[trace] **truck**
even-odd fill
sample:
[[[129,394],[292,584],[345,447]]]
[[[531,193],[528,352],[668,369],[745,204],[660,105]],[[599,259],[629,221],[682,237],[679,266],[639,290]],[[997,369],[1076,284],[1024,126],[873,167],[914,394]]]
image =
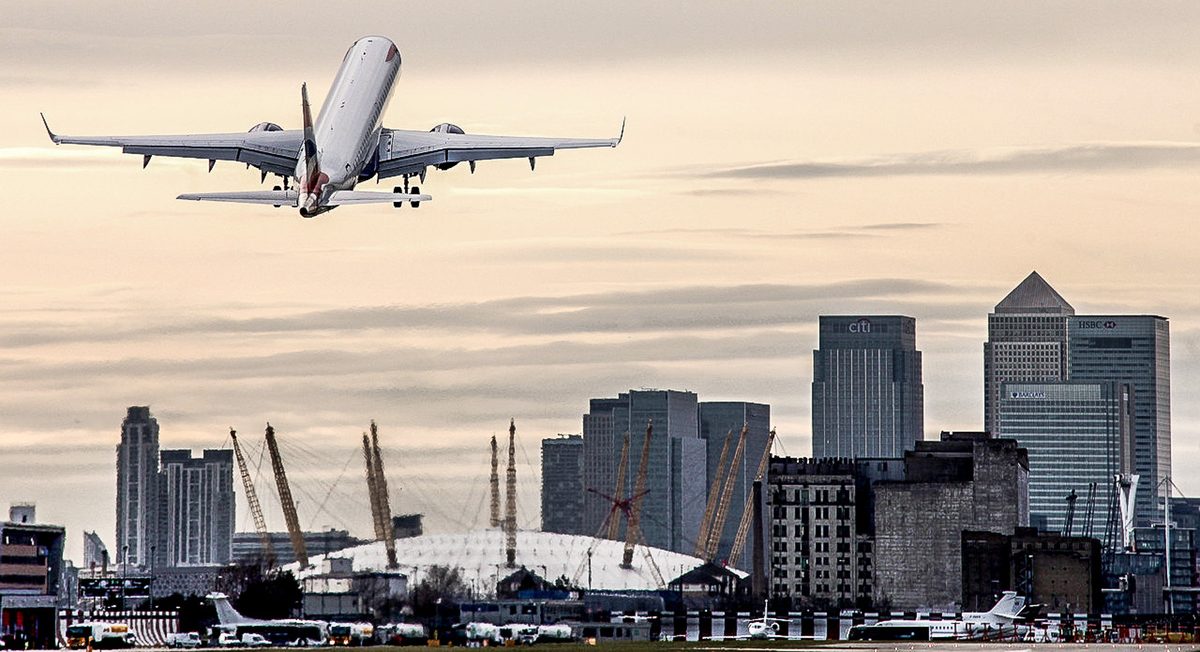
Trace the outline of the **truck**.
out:
[[[353,623],[344,623],[338,622],[329,624],[329,644],[335,646],[360,646],[372,644],[374,640],[375,627],[370,623],[361,622]]]
[[[85,622],[72,625],[67,628],[67,644],[70,649],[83,649],[89,647],[105,649],[130,648],[136,644],[136,638],[127,623],[95,622]]]
[[[168,634],[165,643],[166,647],[171,648],[197,648],[201,646],[202,642],[199,633],[195,632],[179,632]]]
[[[240,637],[233,633],[224,632],[219,635],[218,641],[218,645],[222,647],[269,647],[273,644],[262,635],[257,633],[243,633]]]
[[[563,623],[548,625],[539,625],[537,628],[537,642],[569,642],[574,640],[574,634],[570,625]]]
[[[417,623],[390,623],[377,628],[381,644],[394,646],[407,645],[427,645],[428,635],[424,625]]]

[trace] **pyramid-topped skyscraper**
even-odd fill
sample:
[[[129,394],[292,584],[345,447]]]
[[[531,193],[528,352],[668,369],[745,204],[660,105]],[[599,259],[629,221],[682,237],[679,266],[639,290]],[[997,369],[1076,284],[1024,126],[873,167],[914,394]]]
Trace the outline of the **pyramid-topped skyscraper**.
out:
[[[1003,382],[1052,382],[1066,380],[1068,371],[1067,327],[1069,317],[1075,314],[1074,308],[1035,271],[1030,274],[998,304],[988,318],[988,340],[984,346],[984,390],[985,430],[996,434],[999,394]]]

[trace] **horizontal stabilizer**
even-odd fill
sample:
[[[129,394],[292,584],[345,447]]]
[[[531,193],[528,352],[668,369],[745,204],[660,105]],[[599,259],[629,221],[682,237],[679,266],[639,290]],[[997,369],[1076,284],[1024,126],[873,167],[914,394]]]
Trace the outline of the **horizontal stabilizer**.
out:
[[[177,198],[182,200],[226,202],[273,205],[295,207],[298,202],[298,193],[293,190],[265,190],[260,191],[202,193],[181,194]]]
[[[366,191],[357,191],[345,190],[333,192],[324,204],[330,206],[376,203],[390,203],[414,201],[418,202],[431,201],[432,196],[424,194],[397,193]]]

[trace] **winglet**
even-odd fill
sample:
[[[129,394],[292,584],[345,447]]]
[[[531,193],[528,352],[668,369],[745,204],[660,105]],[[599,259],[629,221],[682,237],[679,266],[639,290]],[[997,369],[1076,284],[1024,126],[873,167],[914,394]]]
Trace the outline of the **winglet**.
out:
[[[56,145],[61,143],[61,138],[54,133],[50,128],[46,119],[43,113],[39,113],[49,137]]]
[[[612,146],[615,147],[619,145],[622,142],[625,129],[626,121],[626,117],[623,117],[620,132],[618,137],[615,141]]]

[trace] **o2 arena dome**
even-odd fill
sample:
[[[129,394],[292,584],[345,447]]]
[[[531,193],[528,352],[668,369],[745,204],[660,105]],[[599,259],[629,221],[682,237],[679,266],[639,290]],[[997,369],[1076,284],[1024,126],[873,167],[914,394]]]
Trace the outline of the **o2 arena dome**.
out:
[[[703,560],[690,555],[639,545],[635,547],[631,568],[621,568],[625,542],[584,536],[532,531],[517,531],[515,566],[509,567],[506,562],[506,535],[502,529],[484,529],[456,534],[434,534],[396,540],[397,571],[407,574],[412,585],[420,582],[429,568],[435,566],[456,568],[466,584],[487,591],[516,568],[523,567],[550,582],[562,577],[580,588],[600,590],[653,591],[661,588],[646,560],[647,550],[662,575],[663,582],[667,582],[703,564]],[[296,562],[283,567],[301,579],[321,575],[327,559],[350,558],[354,573],[384,572],[388,570],[385,543],[378,541],[314,557],[309,567],[301,570]]]

